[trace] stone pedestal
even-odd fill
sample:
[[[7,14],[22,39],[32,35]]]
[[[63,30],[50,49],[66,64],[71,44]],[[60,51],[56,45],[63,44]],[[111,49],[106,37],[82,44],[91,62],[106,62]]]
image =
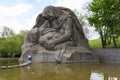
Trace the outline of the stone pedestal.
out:
[[[27,59],[28,55],[31,55],[32,57],[32,62],[64,62],[62,63],[67,62],[99,62],[99,59],[97,55],[93,53],[92,54],[88,53],[75,53],[73,54],[69,57],[64,56],[67,54],[63,54],[60,58],[59,56],[58,58],[59,54],[52,53],[54,54],[51,53],[47,54],[49,53],[39,54],[28,53],[27,55],[26,53],[23,57],[23,60],[26,61],[27,61]]]

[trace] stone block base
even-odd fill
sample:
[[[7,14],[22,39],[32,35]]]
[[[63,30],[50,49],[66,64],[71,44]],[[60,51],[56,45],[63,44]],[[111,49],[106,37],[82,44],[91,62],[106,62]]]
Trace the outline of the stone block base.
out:
[[[93,53],[75,53],[70,56],[71,57],[64,56],[67,54],[61,54],[63,55],[57,54],[53,53],[55,54],[49,54],[51,53],[47,54],[49,53],[39,54],[28,53],[26,54],[22,57],[20,59],[25,62],[25,61],[29,60],[27,59],[28,55],[31,55],[32,57],[32,62],[64,62],[62,63],[67,62],[99,62],[99,59],[97,55]]]

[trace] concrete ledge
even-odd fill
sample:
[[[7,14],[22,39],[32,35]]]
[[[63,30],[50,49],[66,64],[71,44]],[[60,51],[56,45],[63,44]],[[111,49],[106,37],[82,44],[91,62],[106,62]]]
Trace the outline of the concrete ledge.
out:
[[[64,56],[60,59],[60,61],[65,62],[109,62],[116,63],[120,63],[120,49],[115,49],[112,48],[108,49],[91,49],[93,50],[93,54],[85,53],[78,53],[72,54],[70,58],[68,58]],[[27,61],[27,56],[30,55],[33,57],[33,58],[32,62],[56,62],[55,58],[56,58],[58,54],[46,54],[48,53],[43,54],[39,54],[27,53],[27,54],[23,56],[23,61]]]
[[[18,61],[18,58],[0,58],[0,61]]]
[[[61,58],[57,58],[59,54],[53,53],[49,54],[51,53],[47,54],[49,53],[39,54],[34,54],[30,52],[28,53],[27,53],[24,55],[22,61],[23,59],[23,62],[27,61],[28,54],[29,55],[33,56],[32,57],[32,62],[64,62],[62,63],[67,62],[99,62],[99,60],[98,55],[97,55],[93,53],[94,54],[90,53],[75,53],[70,56],[72,57],[68,57],[62,56]]]
[[[108,48],[110,49],[93,49],[93,52],[98,55],[100,62],[109,62],[120,63],[120,49]]]

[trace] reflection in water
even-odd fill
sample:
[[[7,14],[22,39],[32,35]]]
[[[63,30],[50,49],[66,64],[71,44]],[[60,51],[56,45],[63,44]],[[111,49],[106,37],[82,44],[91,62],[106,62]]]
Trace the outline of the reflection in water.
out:
[[[89,79],[90,72],[89,71],[91,70],[87,69],[86,69],[78,64],[77,63],[77,67],[76,64],[70,65],[72,64],[61,64],[55,65],[57,64],[53,64],[47,63],[49,64],[45,63],[42,63],[44,64],[35,64],[31,66],[31,69],[27,69],[23,68],[21,70],[21,78],[25,80],[31,80],[29,79],[34,80],[39,80],[37,79],[44,80],[62,80],[60,79],[65,80],[78,80],[82,79],[80,80],[85,80]]]
[[[90,63],[91,64],[83,63],[70,63],[72,64],[68,63],[64,64],[46,63],[35,63],[29,66],[18,68],[12,69],[0,70],[0,80],[120,80],[120,64],[98,64],[92,63],[94,64]]]
[[[108,80],[120,80],[120,78],[116,77],[108,77]]]
[[[116,77],[104,77],[104,74],[102,73],[95,72],[91,72],[90,80],[120,80],[120,79],[119,79]]]
[[[90,80],[104,80],[104,75],[101,73],[91,72]]]

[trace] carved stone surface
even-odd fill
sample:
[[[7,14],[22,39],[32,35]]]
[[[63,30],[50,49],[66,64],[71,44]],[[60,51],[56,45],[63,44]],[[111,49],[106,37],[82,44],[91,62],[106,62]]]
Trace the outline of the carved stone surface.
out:
[[[19,60],[22,61],[26,61],[27,59],[27,55],[32,55],[33,59],[33,62],[53,62],[57,61],[70,62],[81,62],[82,60],[86,61],[93,60],[94,57],[93,56],[92,52],[89,47],[88,41],[85,37],[81,24],[80,25],[79,21],[76,16],[70,9],[62,7],[60,7],[48,6],[44,8],[43,12],[39,14],[36,20],[36,24],[33,27],[28,33],[25,38],[24,42],[22,46],[22,52],[21,56]],[[83,54],[84,58],[84,60],[82,56]],[[96,60],[95,58],[94,60]]]

